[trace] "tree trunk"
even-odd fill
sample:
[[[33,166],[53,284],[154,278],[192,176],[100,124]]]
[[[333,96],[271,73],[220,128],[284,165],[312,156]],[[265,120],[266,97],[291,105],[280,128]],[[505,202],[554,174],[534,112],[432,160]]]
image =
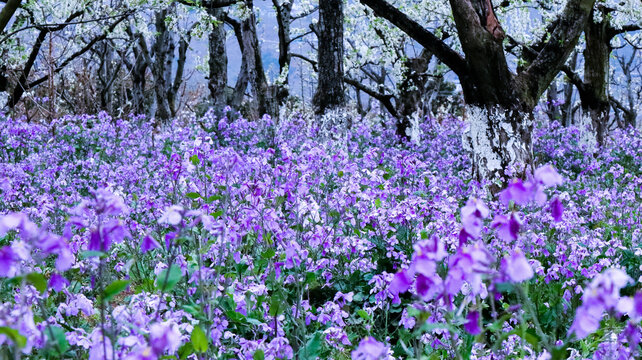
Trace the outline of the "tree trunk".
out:
[[[479,181],[485,179],[506,181],[515,176],[523,177],[527,172],[532,171],[533,154],[532,147],[532,139],[533,121],[532,112],[526,109],[521,110],[516,108],[508,109],[497,107],[489,107],[469,106],[466,110],[466,116],[469,127],[465,134],[465,145],[471,152],[473,167],[473,177]]]
[[[564,92],[564,103],[560,108],[562,119],[562,125],[569,128],[573,123],[573,96],[574,94],[573,83],[569,80],[564,83],[563,94]],[[574,72],[577,65],[578,52],[576,50],[572,55],[569,64],[570,69]]]
[[[610,106],[607,92],[609,69],[610,39],[607,34],[608,20],[604,19],[602,22],[596,23],[592,16],[585,26],[585,34],[586,46],[584,52],[584,82],[583,91],[580,91],[581,102],[584,115],[590,117],[590,132],[595,134],[597,144],[603,145],[608,129],[609,114]]]
[[[133,45],[134,61],[132,64],[127,59],[126,54],[121,54],[121,56],[126,63],[128,69],[132,77],[132,108],[132,112],[137,115],[143,114],[147,114],[145,105],[146,101],[145,95],[146,79],[146,73],[149,65],[150,57],[145,40],[141,33],[134,33],[132,26],[128,26],[127,32],[130,37],[136,43]]]
[[[262,60],[256,28],[256,19],[253,6],[253,0],[245,0],[246,7],[249,9],[249,14],[241,23],[242,45],[243,56],[246,61],[250,84],[252,88],[252,94],[257,104],[257,108],[259,115],[268,114],[272,116],[276,114],[275,109],[276,99],[270,90],[264,70]]]
[[[191,28],[184,36],[180,38],[178,51],[177,66],[173,81],[168,94],[169,106],[173,118],[177,115],[178,109],[177,99],[180,88],[183,82],[183,76],[186,62],[187,58],[187,52],[191,39]]]
[[[101,109],[112,115],[113,113],[113,96],[112,87],[117,75],[117,70],[116,72],[113,65],[114,51],[108,41],[103,41],[99,47],[100,57],[100,67],[98,72]]]
[[[408,139],[407,129],[410,127],[410,118],[416,112],[422,108],[421,105],[425,93],[424,92],[427,80],[426,72],[432,56],[425,48],[417,58],[411,58],[405,61],[403,75],[403,79],[398,85],[399,94],[398,99],[396,133],[400,137]]]
[[[550,121],[561,121],[561,115],[559,106],[558,101],[558,85],[555,79],[550,85],[547,91],[547,109],[546,111]]]
[[[155,13],[156,38],[152,50],[154,60],[152,64],[152,71],[154,79],[156,100],[157,105],[156,118],[163,122],[167,122],[172,116],[169,97],[172,85],[172,65],[176,44],[172,33],[167,27],[165,20],[169,14],[171,8],[167,8]]]
[[[319,69],[317,90],[313,98],[313,103],[315,107],[315,112],[320,115],[333,108],[345,105],[345,93],[343,80],[344,76],[343,59],[344,48],[343,41],[343,0],[325,0],[320,2],[319,7],[318,38],[318,65]]]
[[[276,10],[278,30],[279,46],[279,80],[275,85],[277,86],[276,93],[278,104],[282,105],[289,95],[288,85],[289,83],[289,70],[291,59],[290,45],[291,41],[290,33],[292,2],[288,1],[281,3],[277,0],[273,0],[273,4]]]
[[[209,34],[208,40],[209,44],[209,58],[208,62],[209,68],[209,73],[208,86],[214,108],[218,110],[222,109],[226,104],[226,96],[225,91],[227,84],[227,62],[228,62],[226,50],[226,34],[223,21],[225,12],[220,8],[210,8],[207,12],[217,20],[212,30]]]

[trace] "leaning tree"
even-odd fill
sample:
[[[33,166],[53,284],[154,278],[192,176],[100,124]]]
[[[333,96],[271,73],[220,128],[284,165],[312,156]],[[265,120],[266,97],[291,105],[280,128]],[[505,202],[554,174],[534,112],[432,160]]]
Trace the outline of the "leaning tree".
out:
[[[448,0],[454,21],[457,35],[463,54],[450,47],[438,36],[385,0],[359,0],[365,5],[372,9],[376,15],[389,21],[429,51],[458,76],[467,106],[467,119],[470,127],[464,144],[471,148],[473,156],[473,171],[476,178],[496,180],[515,174],[524,174],[533,163],[532,146],[533,111],[540,97],[564,65],[566,60],[575,47],[595,4],[595,0],[569,0],[553,21],[547,25],[547,31],[541,38],[530,46],[536,53],[516,70],[512,70],[504,46],[505,33],[496,15],[490,0]]]

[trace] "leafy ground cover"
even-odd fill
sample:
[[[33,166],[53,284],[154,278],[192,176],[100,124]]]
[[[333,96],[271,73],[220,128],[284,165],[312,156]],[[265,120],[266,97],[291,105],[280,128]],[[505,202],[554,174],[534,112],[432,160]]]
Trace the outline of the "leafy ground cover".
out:
[[[156,132],[143,118],[113,119],[105,115],[64,117],[47,126],[0,118],[0,350],[5,358],[148,359],[373,359],[416,358],[497,359],[632,358],[639,354],[642,296],[640,289],[642,221],[642,141],[637,131],[618,131],[598,154],[582,149],[578,130],[553,124],[537,126],[535,148],[539,166],[528,179],[512,181],[499,197],[490,196],[484,185],[470,180],[470,163],[461,143],[462,123],[456,118],[425,122],[418,143],[396,144],[393,131],[377,124],[355,123],[349,132],[323,132],[296,117],[275,125],[268,117],[256,123],[232,116],[218,119],[209,114]]]

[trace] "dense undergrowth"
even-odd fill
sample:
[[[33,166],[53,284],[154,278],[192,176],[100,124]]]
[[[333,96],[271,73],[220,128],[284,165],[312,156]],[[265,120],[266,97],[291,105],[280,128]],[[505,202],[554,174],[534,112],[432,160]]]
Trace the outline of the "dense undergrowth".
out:
[[[64,117],[45,127],[0,117],[0,353],[4,358],[149,359],[197,358],[202,359],[345,359],[430,358],[492,359],[631,358],[639,353],[642,295],[637,295],[642,261],[642,139],[636,131],[618,131],[598,154],[581,149],[578,130],[553,124],[538,126],[535,138],[536,157],[541,165],[531,178],[512,182],[497,200],[470,178],[470,164],[461,144],[460,120],[425,121],[418,143],[396,144],[393,129],[357,121],[349,132],[323,132],[297,117],[275,125],[268,117],[254,123],[234,116],[218,119],[211,114],[155,132],[144,118],[113,119],[103,114]]]

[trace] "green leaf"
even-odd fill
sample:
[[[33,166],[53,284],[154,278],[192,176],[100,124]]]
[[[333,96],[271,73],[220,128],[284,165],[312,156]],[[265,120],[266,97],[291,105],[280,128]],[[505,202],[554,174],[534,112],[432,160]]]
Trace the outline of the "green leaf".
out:
[[[98,251],[83,251],[81,254],[81,258],[84,259],[91,257],[104,257],[106,254],[104,252]]]
[[[274,249],[275,248],[269,248],[267,249],[261,253],[261,257],[265,259],[271,259],[275,256],[276,252]]]
[[[281,297],[276,294],[272,295],[272,296],[270,300],[269,313],[270,316],[277,316],[284,312],[284,301]]]
[[[60,354],[63,354],[69,348],[69,344],[66,338],[65,331],[61,327],[55,326],[48,326],[45,332],[49,340],[57,344],[56,350],[60,349]]]
[[[176,265],[172,265],[169,271],[169,275],[167,269],[165,269],[158,274],[156,281],[156,285],[158,289],[168,292],[172,290],[175,286],[182,278],[182,273],[180,267]]]
[[[12,340],[15,345],[19,348],[23,348],[26,344],[27,339],[16,330],[8,327],[3,326],[1,327],[0,328],[0,334],[6,335],[6,336]]]
[[[130,282],[130,280],[116,280],[106,287],[103,292],[103,297],[104,301],[108,301],[116,295],[126,289]]]
[[[40,273],[32,272],[34,273],[31,273],[26,276],[26,280],[36,288],[41,294],[45,292],[47,288],[47,282],[44,276]]]
[[[188,192],[185,196],[193,200],[200,198],[202,196],[199,193],[195,192]]]
[[[214,201],[222,199],[222,196],[220,195],[213,195],[211,196],[210,196],[206,199],[206,203],[212,203]]]
[[[263,322],[257,319],[248,317],[246,320],[249,324],[251,324],[255,325],[260,326],[264,324]]]
[[[178,353],[179,359],[183,360],[187,358],[190,355],[194,353],[194,349],[192,343],[188,342],[179,348]]]
[[[317,277],[317,275],[313,272],[308,272],[306,273],[305,284],[309,285],[314,283],[316,281]]]
[[[318,358],[320,353],[322,342],[322,337],[320,332],[316,332],[308,341],[305,346],[299,352],[299,359],[314,359]]]
[[[190,157],[190,159],[191,163],[195,166],[198,166],[200,164],[200,160],[198,156],[195,154]]]
[[[376,208],[380,208],[382,204],[381,200],[378,198],[376,199],[375,200],[375,206]]]
[[[370,320],[370,316],[365,310],[361,309],[360,308],[357,312],[358,315],[365,320]]]
[[[259,349],[255,351],[253,355],[253,360],[264,360],[265,357],[264,352],[262,349]]]
[[[203,353],[207,351],[208,347],[208,341],[205,333],[200,326],[195,326],[192,331],[190,339],[196,352]]]

